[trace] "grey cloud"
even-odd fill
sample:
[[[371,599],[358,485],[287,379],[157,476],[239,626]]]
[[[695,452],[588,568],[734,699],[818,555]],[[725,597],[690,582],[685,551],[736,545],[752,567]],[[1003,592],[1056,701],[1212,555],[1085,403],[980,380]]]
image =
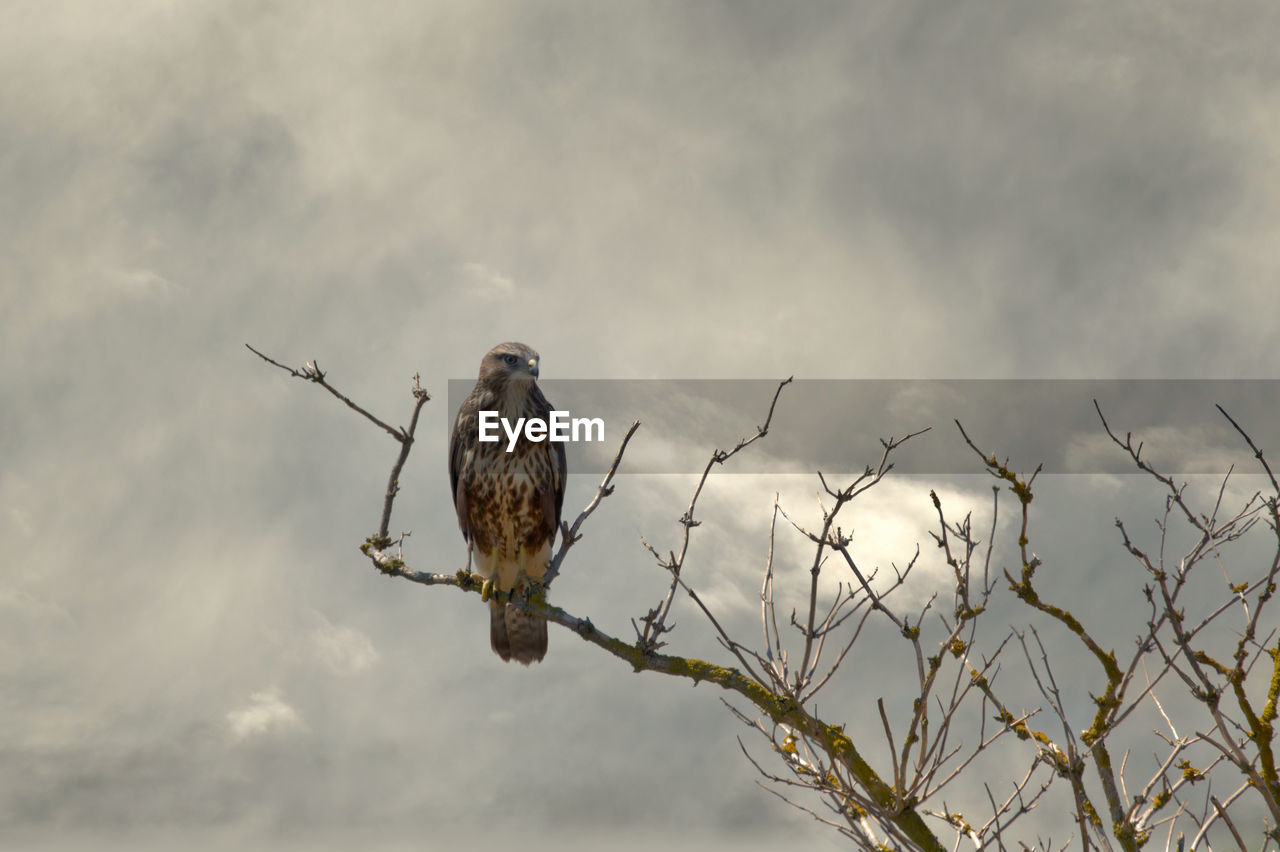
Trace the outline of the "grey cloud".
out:
[[[241,348],[247,341],[289,364],[316,358],[340,387],[395,425],[407,418],[414,371],[431,391],[396,516],[415,567],[453,571],[465,557],[445,485],[449,379],[471,380],[482,353],[501,339],[523,339],[543,352],[545,379],[731,379],[815,378],[1270,378],[1276,325],[1274,53],[1265,3],[1230,10],[995,7],[989,4],[758,4],[391,4],[370,15],[348,4],[17,4],[0,39],[0,523],[9,554],[0,584],[0,762],[0,832],[34,849],[111,848],[346,848],[344,830],[380,848],[416,848],[425,836],[475,844],[478,801],[502,815],[495,846],[535,824],[547,846],[640,848],[656,836],[690,847],[829,841],[822,829],[756,790],[713,692],[631,674],[558,632],[540,669],[515,672],[488,653],[482,610],[446,590],[421,590],[371,575],[355,548],[374,526],[395,445],[320,391],[283,375]],[[667,540],[688,495],[635,476],[596,515],[556,591],[560,603],[619,634],[665,587],[636,535]],[[818,446],[861,462],[878,453],[877,434],[951,411],[943,396],[873,395],[864,388],[833,412],[798,394],[753,460],[791,464]],[[1118,568],[1104,536],[1081,532],[1112,523],[1091,487],[1141,519],[1149,492],[1133,480],[1096,478],[1046,495],[1045,552],[1060,554],[1046,582],[1117,584]],[[700,573],[742,630],[756,633],[729,593],[738,580],[749,604],[773,489],[724,494],[695,543]],[[730,444],[760,421],[761,398],[726,403],[700,398],[643,411],[636,457]],[[272,688],[305,725],[235,742],[227,717]],[[1143,395],[1117,426],[1176,428],[1192,399],[1180,392]],[[993,449],[1038,458],[1044,445],[999,412],[977,411]],[[717,656],[707,628],[682,609],[681,649]],[[855,682],[842,694],[854,724],[878,725]],[[584,505],[599,477],[572,476],[567,506]],[[1104,594],[1106,624],[1123,624],[1126,597]],[[1067,447],[1085,465],[1102,452],[1085,440]],[[1240,409],[1265,422],[1272,408],[1259,396]],[[1235,440],[1208,430],[1209,450]]]
[[[138,216],[164,232],[172,229],[180,234],[212,233],[251,228],[263,217],[275,218],[281,206],[300,192],[299,154],[294,136],[279,118],[259,114],[219,120],[208,110],[196,110],[194,115],[179,116],[143,142],[134,156],[136,175],[130,182],[140,195],[135,202]]]

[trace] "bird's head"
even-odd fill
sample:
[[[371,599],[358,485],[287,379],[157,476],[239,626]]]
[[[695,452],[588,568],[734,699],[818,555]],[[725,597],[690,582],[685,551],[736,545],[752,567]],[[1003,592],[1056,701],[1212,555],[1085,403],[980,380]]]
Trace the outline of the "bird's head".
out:
[[[539,354],[529,346],[515,342],[501,343],[489,351],[481,362],[480,379],[491,386],[500,386],[513,389],[527,387],[535,382],[539,374]]]

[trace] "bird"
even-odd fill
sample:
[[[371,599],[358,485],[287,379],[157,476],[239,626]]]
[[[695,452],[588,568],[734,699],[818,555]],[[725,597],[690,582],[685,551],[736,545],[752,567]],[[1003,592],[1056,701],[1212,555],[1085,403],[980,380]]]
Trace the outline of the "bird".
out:
[[[493,412],[512,425],[520,418],[549,420],[552,408],[538,385],[540,355],[523,343],[509,342],[496,345],[482,358],[475,387],[460,406],[451,435],[449,455],[450,484],[459,525],[477,570],[491,590],[509,593],[541,580],[548,567],[561,516],[567,472],[564,443],[560,441],[532,441],[521,435],[510,448],[507,436],[498,428],[499,441],[480,441],[481,412]],[[514,660],[527,666],[544,658],[548,643],[546,618],[490,597],[490,638],[493,651],[505,661]]]

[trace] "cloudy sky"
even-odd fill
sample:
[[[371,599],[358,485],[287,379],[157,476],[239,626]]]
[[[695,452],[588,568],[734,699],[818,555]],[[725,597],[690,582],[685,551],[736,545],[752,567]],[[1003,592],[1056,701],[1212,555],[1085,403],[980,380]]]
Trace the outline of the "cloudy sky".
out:
[[[775,846],[780,836],[834,844],[834,836],[759,790],[714,692],[630,671],[555,630],[546,662],[529,670],[502,664],[487,648],[484,612],[473,598],[375,576],[355,548],[374,529],[394,444],[333,400],[251,356],[246,341],[290,364],[316,358],[333,382],[393,423],[406,420],[413,373],[432,391],[393,525],[413,531],[405,557],[419,569],[454,571],[465,558],[445,483],[449,380],[469,379],[490,345],[515,338],[540,350],[546,379],[1274,379],[1280,316],[1280,106],[1275,4],[764,3],[74,2],[3,0],[0,45],[0,493],[0,840],[37,850],[165,847],[178,835],[192,848],[344,848],[353,836],[371,847],[681,848]],[[558,585],[559,603],[621,635],[664,586],[637,538],[674,545],[688,479],[634,475],[600,511]],[[731,621],[748,629],[775,490],[813,516],[811,478],[750,476],[715,480],[689,570]],[[1140,585],[1116,551],[1111,516],[1154,517],[1161,498],[1125,478],[1047,480],[1043,550],[1093,582]],[[884,407],[808,400],[778,415],[830,442],[847,433],[853,468],[874,460],[875,436],[934,424],[931,446],[965,469],[945,399],[916,392]],[[861,518],[868,558],[901,559],[928,536],[928,476],[889,486]],[[730,443],[759,422],[766,399],[741,423],[655,411],[635,443],[638,458],[700,441]],[[1185,442],[1176,381],[1127,423]],[[1009,452],[1037,424],[1012,404],[991,422],[987,449]],[[716,654],[694,612],[681,608],[671,650]],[[944,493],[990,512],[986,482],[953,476]],[[566,506],[584,505],[597,477],[572,477]],[[848,716],[861,719],[870,699],[854,684]]]

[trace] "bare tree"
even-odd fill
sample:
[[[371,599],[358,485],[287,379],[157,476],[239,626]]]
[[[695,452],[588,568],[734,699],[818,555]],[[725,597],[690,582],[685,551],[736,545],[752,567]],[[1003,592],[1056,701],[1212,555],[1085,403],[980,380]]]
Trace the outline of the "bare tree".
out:
[[[639,422],[632,423],[590,502],[563,532],[543,583],[511,601],[575,633],[636,669],[718,684],[747,705],[726,704],[764,753],[738,740],[766,789],[868,850],[1019,849],[1207,849],[1211,840],[1249,850],[1280,848],[1280,787],[1272,744],[1280,684],[1280,644],[1268,615],[1280,569],[1280,489],[1269,464],[1244,429],[1219,408],[1250,449],[1269,484],[1233,510],[1224,508],[1232,470],[1223,477],[1211,507],[1193,506],[1185,486],[1150,465],[1131,435],[1116,434],[1097,407],[1103,430],[1138,470],[1158,482],[1166,495],[1155,548],[1139,545],[1121,518],[1116,520],[1119,542],[1146,582],[1134,593],[1141,608],[1131,648],[1107,648],[1096,627],[1069,609],[1089,602],[1051,600],[1037,579],[1044,562],[1030,550],[1036,470],[1027,477],[981,448],[958,423],[960,435],[994,479],[990,527],[982,539],[971,514],[952,515],[935,492],[928,493],[938,520],[931,537],[950,583],[914,606],[898,603],[924,557],[917,544],[904,566],[885,576],[858,563],[843,525],[848,508],[891,474],[893,454],[918,433],[882,440],[882,457],[845,485],[817,475],[824,499],[818,524],[806,528],[775,499],[760,590],[759,640],[732,636],[686,577],[685,565],[700,498],[712,471],[767,434],[786,380],[779,384],[762,425],[728,451],[713,451],[681,517],[678,552],[645,545],[669,580],[663,598],[632,620],[633,638],[623,639],[548,602],[548,591],[591,513],[613,492],[613,480]],[[868,630],[888,630],[902,645],[911,684],[905,707],[874,699],[884,742],[874,743],[819,715],[817,698],[836,681]],[[248,347],[263,359],[333,394],[399,442],[376,530],[360,549],[383,574],[479,594],[482,581],[470,572],[434,573],[411,569],[403,559],[404,534],[391,538],[390,517],[421,409],[430,398],[414,376],[409,427],[393,428],[337,391],[314,362],[292,369]],[[727,666],[667,652],[673,602],[683,594],[706,619],[729,660]],[[789,615],[778,612],[774,544],[778,534],[802,536],[812,548],[806,604]],[[1014,497],[1017,568],[993,566],[1001,494]],[[1268,559],[1228,571],[1228,549],[1253,532],[1266,538]],[[997,598],[1014,601],[1032,621],[1026,626],[987,625]],[[1035,811],[1070,816],[1071,836],[1057,840],[1037,834],[1044,821],[1026,818]],[[1075,651],[1091,663],[1092,676],[1061,682],[1061,660]],[[873,766],[873,748],[887,756]]]

